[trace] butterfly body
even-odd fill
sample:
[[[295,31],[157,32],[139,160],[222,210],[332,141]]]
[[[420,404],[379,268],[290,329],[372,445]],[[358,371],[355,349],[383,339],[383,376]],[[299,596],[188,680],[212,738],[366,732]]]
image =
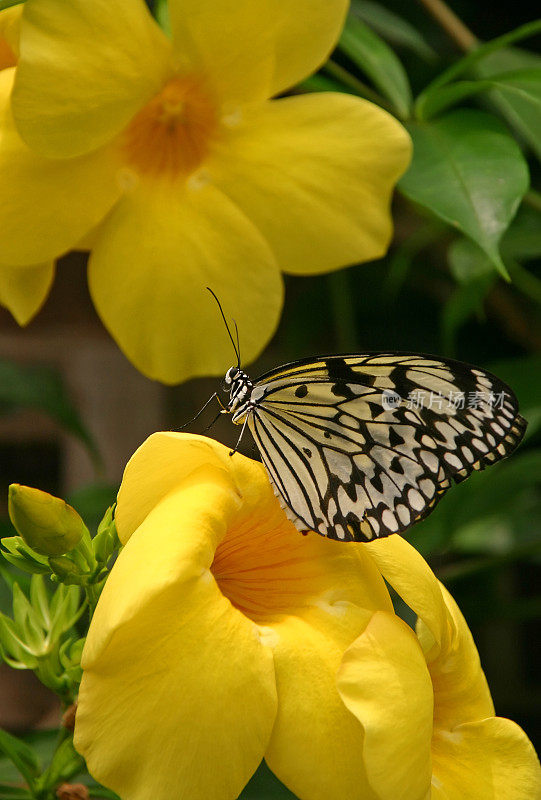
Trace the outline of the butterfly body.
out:
[[[238,367],[231,367],[224,380],[230,397],[227,409],[235,424],[248,424],[281,505],[300,531],[313,530],[322,535],[342,541],[365,541],[403,531],[428,514],[451,485],[509,454],[520,441],[526,427],[513,392],[496,377],[483,370],[450,360],[414,353],[369,353],[361,355],[333,355],[298,361],[270,371],[254,382]],[[426,395],[424,403],[415,398],[415,393]]]

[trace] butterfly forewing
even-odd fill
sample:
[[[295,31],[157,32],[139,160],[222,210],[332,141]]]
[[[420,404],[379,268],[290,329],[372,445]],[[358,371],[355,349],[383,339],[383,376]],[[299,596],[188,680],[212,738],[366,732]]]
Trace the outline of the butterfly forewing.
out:
[[[509,388],[494,375],[458,362],[420,355],[386,353],[349,356],[332,356],[296,362],[268,373],[257,381],[252,392],[248,422],[278,496],[300,530],[312,529],[333,539],[362,541],[402,531],[428,514],[451,484],[507,455],[516,447],[525,430],[525,421],[519,416],[516,398]]]

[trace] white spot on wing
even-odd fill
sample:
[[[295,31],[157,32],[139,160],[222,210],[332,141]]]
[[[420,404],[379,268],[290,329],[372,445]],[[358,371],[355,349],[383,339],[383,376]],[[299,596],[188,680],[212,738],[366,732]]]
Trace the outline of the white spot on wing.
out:
[[[408,501],[411,507],[417,511],[421,511],[425,506],[425,501],[419,491],[415,489],[410,489],[408,492]]]

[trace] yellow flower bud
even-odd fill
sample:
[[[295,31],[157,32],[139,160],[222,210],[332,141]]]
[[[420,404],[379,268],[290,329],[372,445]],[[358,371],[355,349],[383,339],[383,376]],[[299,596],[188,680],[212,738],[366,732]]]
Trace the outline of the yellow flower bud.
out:
[[[73,549],[78,543],[86,530],[83,520],[75,510],[61,499],[37,489],[12,483],[9,488],[9,516],[15,528],[27,545],[41,555],[52,556],[61,555]]]

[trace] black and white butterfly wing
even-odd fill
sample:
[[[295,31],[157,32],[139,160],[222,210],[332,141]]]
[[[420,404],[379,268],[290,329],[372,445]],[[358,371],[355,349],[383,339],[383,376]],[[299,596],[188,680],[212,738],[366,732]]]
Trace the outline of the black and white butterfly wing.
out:
[[[509,387],[488,372],[454,361],[416,354],[387,354],[332,356],[296,362],[270,372],[258,379],[252,391],[248,423],[276,492],[288,514],[300,530],[311,529],[324,536],[344,541],[364,541],[402,531],[429,514],[453,481],[458,482],[509,454],[522,439],[526,424],[518,412],[517,400]]]

